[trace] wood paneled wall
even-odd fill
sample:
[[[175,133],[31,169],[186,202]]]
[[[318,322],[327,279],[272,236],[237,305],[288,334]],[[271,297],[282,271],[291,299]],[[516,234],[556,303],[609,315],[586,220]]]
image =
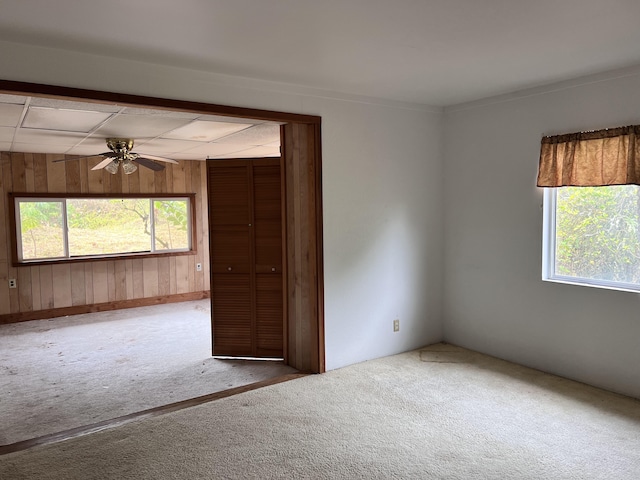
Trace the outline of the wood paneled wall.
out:
[[[61,155],[1,152],[0,157],[0,217],[4,220],[0,235],[0,319],[6,321],[57,316],[46,311],[56,310],[74,312],[69,307],[101,305],[101,309],[108,309],[110,305],[131,306],[207,296],[210,289],[206,189],[206,164],[199,161],[180,161],[178,165],[167,164],[164,170],[156,172],[143,167],[130,175],[119,173],[113,176],[104,170],[91,171],[102,158],[74,159],[65,162],[53,163]],[[8,192],[90,193],[196,193],[196,222],[197,254],[139,259],[127,259],[37,266],[13,267],[11,263],[9,220]],[[17,278],[17,289],[8,289],[9,278]],[[202,263],[202,271],[196,272],[196,263]]]

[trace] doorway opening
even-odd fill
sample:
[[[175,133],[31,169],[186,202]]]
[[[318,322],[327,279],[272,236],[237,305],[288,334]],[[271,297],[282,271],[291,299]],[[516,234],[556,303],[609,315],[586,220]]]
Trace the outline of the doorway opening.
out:
[[[234,119],[251,118],[280,123],[283,177],[284,238],[282,275],[283,279],[283,356],[288,365],[302,372],[319,373],[324,371],[324,348],[321,171],[320,130],[320,117],[155,98],[0,80],[0,94],[27,95],[42,98],[50,98],[72,102],[84,102],[165,110],[173,112],[188,112],[229,117]],[[136,298],[111,300],[99,296],[113,288],[123,296],[122,285],[114,280],[107,280],[104,290],[91,291],[91,300],[87,289],[84,303],[75,297],[69,306],[58,306],[54,303],[60,296],[62,282],[56,282],[57,275],[67,271],[69,285],[88,272],[84,264],[29,266],[11,265],[9,252],[0,253],[0,277],[17,278],[19,287],[29,283],[32,291],[49,292],[52,300],[50,304],[41,303],[24,308],[26,298],[19,289],[10,291],[0,284],[0,304],[10,305],[10,310],[0,312],[0,324],[94,312],[141,306],[175,301],[170,295],[146,297],[143,293]],[[67,170],[71,175],[80,172],[78,183],[52,173],[46,180],[61,192],[71,188],[83,188],[81,177],[87,168],[71,161]],[[111,262],[94,262],[91,273],[104,271],[117,274],[120,267],[117,261]],[[147,182],[159,181],[165,188],[175,177],[156,178],[157,172],[147,177]],[[177,261],[159,259],[157,265],[175,269]],[[9,225],[6,199],[0,206],[5,225]],[[12,177],[20,179],[8,191],[17,192],[18,183],[25,177],[18,167],[18,173]],[[175,173],[187,183],[195,179],[191,170],[186,177],[184,172]],[[131,272],[133,284],[145,274]],[[43,153],[45,165],[49,165],[52,159]],[[121,261],[142,264],[145,260],[127,260]],[[198,221],[205,219],[207,214],[201,211]],[[3,165],[9,163],[8,157],[2,156]],[[190,300],[189,295],[183,294],[180,300]],[[111,182],[111,178],[105,175],[102,180]],[[123,184],[113,184],[117,188],[125,188]],[[26,182],[21,187],[34,187]],[[162,282],[162,276],[158,275],[158,283]],[[191,280],[187,271],[186,280]]]

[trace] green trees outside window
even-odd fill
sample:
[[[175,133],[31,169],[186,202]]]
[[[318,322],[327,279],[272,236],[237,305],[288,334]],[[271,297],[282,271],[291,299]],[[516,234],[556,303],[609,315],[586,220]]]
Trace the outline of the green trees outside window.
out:
[[[615,282],[640,285],[640,187],[633,185],[600,187],[563,187],[555,189],[555,262],[554,267],[556,276],[573,277],[608,282]]]
[[[119,254],[152,253],[167,251],[187,251],[191,249],[191,236],[190,199],[186,197],[172,198],[76,198],[52,199],[16,198],[18,259],[22,262],[53,259],[105,256],[111,256]]]
[[[19,206],[22,246],[22,255],[24,259],[52,258],[65,256],[63,228],[64,228],[63,215],[63,203],[59,201],[32,201],[30,202],[21,202]]]

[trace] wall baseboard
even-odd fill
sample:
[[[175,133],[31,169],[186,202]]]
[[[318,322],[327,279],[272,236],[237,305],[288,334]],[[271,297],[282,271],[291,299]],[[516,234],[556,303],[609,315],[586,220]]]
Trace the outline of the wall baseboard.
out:
[[[101,303],[89,305],[81,305],[25,312],[12,313],[0,315],[0,324],[8,324],[34,320],[49,319],[64,316],[105,311],[163,304],[172,303],[210,298],[210,291],[200,291],[188,293],[169,295],[110,302]]]

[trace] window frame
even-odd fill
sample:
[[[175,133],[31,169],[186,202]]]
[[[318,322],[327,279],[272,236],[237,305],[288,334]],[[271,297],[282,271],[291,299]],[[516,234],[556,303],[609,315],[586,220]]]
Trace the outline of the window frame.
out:
[[[555,272],[556,233],[557,191],[559,187],[545,187],[543,199],[543,231],[542,254],[542,280],[550,282],[590,287],[634,293],[640,293],[640,284],[598,279],[560,275]]]
[[[197,251],[197,230],[196,193],[121,193],[115,194],[61,193],[10,192],[8,196],[10,205],[9,212],[12,266],[18,267],[115,260],[121,259],[153,258],[186,255],[195,255]],[[188,236],[190,244],[189,249],[154,251],[153,236],[150,240],[150,252],[103,254],[69,257],[68,229],[66,211],[66,199],[147,199],[151,201],[160,200],[187,199],[189,203],[188,207],[189,215],[189,229]],[[63,205],[63,224],[65,257],[59,257],[47,259],[21,260],[19,253],[21,234],[18,230],[19,222],[17,211],[20,200],[33,201],[60,201]]]

